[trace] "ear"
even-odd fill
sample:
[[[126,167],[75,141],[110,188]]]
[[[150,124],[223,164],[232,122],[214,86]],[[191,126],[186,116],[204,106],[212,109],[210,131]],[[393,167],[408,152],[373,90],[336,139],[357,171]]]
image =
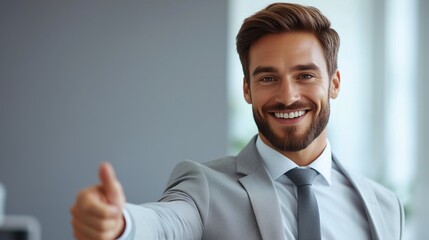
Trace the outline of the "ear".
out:
[[[336,71],[332,77],[329,92],[330,90],[330,98],[333,99],[337,98],[338,94],[339,94],[340,86],[340,73],[337,69]]]
[[[247,82],[246,78],[244,76],[243,81],[243,91],[244,97],[245,99],[248,104],[252,104],[251,94],[250,91],[250,87]]]

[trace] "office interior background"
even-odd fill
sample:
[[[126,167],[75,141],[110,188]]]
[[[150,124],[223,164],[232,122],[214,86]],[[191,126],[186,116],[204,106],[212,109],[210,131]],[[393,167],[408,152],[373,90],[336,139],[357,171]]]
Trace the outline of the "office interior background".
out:
[[[2,0],[0,4],[0,179],[6,190],[5,215],[32,215],[41,223],[42,239],[72,239],[69,209],[80,189],[98,182],[97,167],[103,160],[112,162],[123,185],[129,202],[138,203],[156,200],[161,195],[172,168],[181,160],[189,159],[202,162],[228,154],[235,154],[256,132],[250,108],[242,98],[242,72],[235,49],[235,36],[243,19],[274,1],[223,0],[219,1],[112,1]],[[427,223],[429,191],[425,184],[429,183],[428,167],[429,115],[426,73],[429,53],[428,40],[429,2],[424,0],[351,0],[293,1],[319,7],[342,37],[338,63],[342,78],[340,97],[331,102],[331,119],[329,125],[329,137],[334,153],[351,168],[383,184],[398,193],[406,207],[406,239],[424,239],[428,234]]]

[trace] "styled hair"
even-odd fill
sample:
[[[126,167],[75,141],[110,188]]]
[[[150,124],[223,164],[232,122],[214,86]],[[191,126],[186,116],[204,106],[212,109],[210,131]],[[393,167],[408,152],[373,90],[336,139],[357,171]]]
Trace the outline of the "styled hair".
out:
[[[250,81],[249,64],[249,49],[257,40],[266,35],[271,34],[287,32],[296,32],[298,31],[314,33],[323,48],[329,76],[333,75],[337,68],[337,59],[340,42],[339,35],[335,30],[331,28],[331,22],[317,8],[309,6],[305,6],[289,3],[274,3],[264,9],[245,19],[236,37],[236,45],[239,56],[247,83]]]

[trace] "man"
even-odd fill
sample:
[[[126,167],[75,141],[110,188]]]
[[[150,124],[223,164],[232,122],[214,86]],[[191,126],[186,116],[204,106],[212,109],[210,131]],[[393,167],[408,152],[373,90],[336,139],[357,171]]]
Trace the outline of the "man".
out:
[[[72,209],[74,234],[77,239],[276,239],[401,239],[403,228],[403,215],[401,203],[393,193],[377,184],[346,170],[332,154],[327,135],[327,127],[330,111],[329,100],[337,98],[340,87],[340,74],[337,68],[337,56],[339,45],[339,36],[330,26],[330,21],[315,8],[285,3],[271,5],[245,20],[237,36],[237,49],[244,71],[243,88],[245,100],[252,105],[253,113],[259,132],[237,156],[222,158],[202,164],[186,161],[178,164],[172,174],[167,188],[159,202],[140,205],[125,204],[125,196],[111,166],[105,163],[100,166],[101,184],[80,191]],[[295,183],[294,171],[313,173],[314,181],[305,184],[306,196],[302,195],[301,184]]]

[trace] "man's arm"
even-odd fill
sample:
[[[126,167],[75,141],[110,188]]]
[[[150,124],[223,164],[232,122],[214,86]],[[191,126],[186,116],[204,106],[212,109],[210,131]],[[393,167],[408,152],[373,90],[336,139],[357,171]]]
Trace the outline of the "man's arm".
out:
[[[201,239],[203,232],[203,219],[207,218],[209,206],[209,189],[206,177],[199,164],[187,161],[177,164],[171,175],[168,186],[159,202],[147,203],[140,205],[136,205],[127,203],[124,208],[129,215],[130,222],[127,221],[127,228],[130,234],[127,235],[126,240],[141,239],[184,239],[188,240]]]
[[[113,168],[110,164],[101,164],[99,172],[101,183],[80,191],[71,210],[73,231],[75,238],[79,240],[90,239],[99,239],[112,240],[120,238],[121,240],[148,239],[201,239],[202,233],[202,221],[199,208],[207,209],[207,205],[197,207],[195,199],[188,194],[189,189],[198,189],[198,195],[207,196],[202,198],[198,197],[201,202],[208,204],[207,195],[207,184],[198,167],[190,165],[179,164],[173,172],[173,180],[160,202],[148,203],[141,205],[125,204],[125,196],[120,183],[116,178]]]

